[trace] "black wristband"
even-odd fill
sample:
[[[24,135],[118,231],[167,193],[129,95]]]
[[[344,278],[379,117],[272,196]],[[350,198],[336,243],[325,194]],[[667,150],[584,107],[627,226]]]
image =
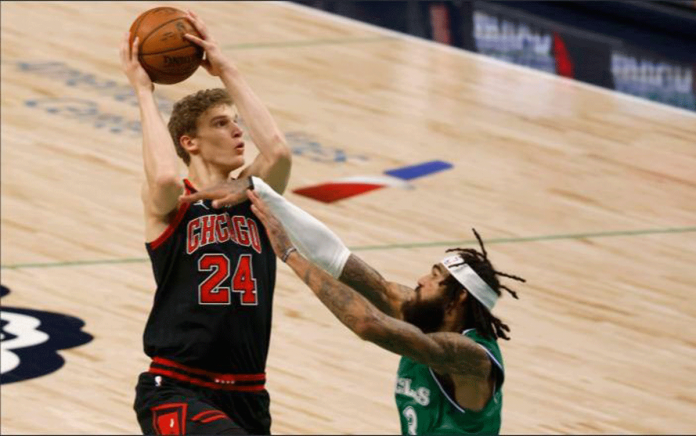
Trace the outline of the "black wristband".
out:
[[[287,249],[281,258],[284,264],[285,262],[286,264],[287,260],[291,253],[296,251],[298,250],[294,247],[291,247]]]

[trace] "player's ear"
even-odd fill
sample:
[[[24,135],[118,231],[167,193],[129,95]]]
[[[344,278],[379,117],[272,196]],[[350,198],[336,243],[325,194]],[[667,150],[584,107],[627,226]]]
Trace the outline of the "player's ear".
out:
[[[179,140],[179,142],[183,149],[187,151],[190,154],[194,154],[198,152],[199,148],[197,142],[193,136],[187,135],[182,135]]]
[[[456,298],[455,299],[455,300],[459,306],[460,305],[464,303],[468,297],[468,290],[467,292],[466,288],[462,288],[460,292]]]
[[[462,307],[465,301],[468,297],[468,292],[464,287],[459,293],[446,304],[445,311],[455,311]]]

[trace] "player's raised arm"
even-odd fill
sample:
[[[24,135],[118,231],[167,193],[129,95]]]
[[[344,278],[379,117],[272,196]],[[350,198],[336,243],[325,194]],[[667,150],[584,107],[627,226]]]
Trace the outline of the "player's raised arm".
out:
[[[243,170],[239,177],[252,176],[258,176],[264,180],[277,192],[282,194],[287,186],[291,167],[291,153],[284,136],[276,124],[271,114],[249,85],[232,61],[224,56],[217,42],[213,37],[200,17],[192,11],[188,11],[188,17],[202,36],[202,39],[190,34],[185,35],[188,39],[204,48],[206,52],[206,59],[202,65],[212,75],[219,76],[238,109],[239,113],[248,129],[252,139],[260,151],[259,155],[251,165]]]
[[[146,179],[146,185],[143,189],[143,198],[147,216],[164,218],[176,208],[178,197],[183,189],[182,183],[179,179],[178,168],[178,158],[169,132],[157,106],[153,92],[154,86],[148,75],[141,65],[138,60],[138,51],[139,39],[135,38],[132,47],[129,43],[129,34],[125,33],[120,48],[120,56],[123,70],[130,82],[138,99],[142,126],[143,146],[143,156]]]

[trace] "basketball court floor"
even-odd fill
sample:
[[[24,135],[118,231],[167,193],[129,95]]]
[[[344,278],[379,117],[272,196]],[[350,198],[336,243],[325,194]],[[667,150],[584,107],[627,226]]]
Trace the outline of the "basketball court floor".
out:
[[[195,9],[273,113],[295,153],[287,198],[329,225],[353,251],[381,271],[387,279],[411,285],[452,247],[476,247],[471,228],[479,230],[497,269],[527,278],[527,286],[511,282],[521,300],[504,296],[494,310],[511,328],[511,341],[500,341],[507,372],[504,389],[503,434],[611,433],[670,434],[696,432],[696,341],[692,335],[696,310],[696,114],[630,97],[379,29],[295,5],[263,2],[170,2],[175,7]],[[118,49],[121,37],[138,14],[161,2],[2,2],[1,283],[10,292],[3,296],[3,372],[12,364],[43,375],[1,385],[2,434],[131,434],[139,432],[132,406],[136,378],[150,363],[142,351],[142,333],[155,288],[145,249],[140,193],[143,177],[137,107],[119,64]],[[279,265],[271,346],[267,369],[274,434],[375,434],[400,432],[393,395],[398,357],[361,340],[341,325],[285,265]],[[384,176],[385,172],[434,161],[446,162],[451,168],[332,203],[321,202],[290,191],[350,177]],[[71,323],[73,343],[58,343],[69,327],[49,332],[64,365],[46,370],[52,359],[33,352],[35,340],[18,345],[7,323],[22,310],[65,315],[83,320],[82,337]],[[202,69],[184,83],[156,88],[165,114],[176,100],[199,89],[220,85]]]

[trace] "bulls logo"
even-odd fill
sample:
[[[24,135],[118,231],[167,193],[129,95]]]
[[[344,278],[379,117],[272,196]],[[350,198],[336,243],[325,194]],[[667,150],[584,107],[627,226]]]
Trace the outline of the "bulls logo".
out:
[[[0,362],[1,370],[0,383],[5,384],[39,377],[53,372],[62,367],[65,361],[56,351],[83,345],[94,338],[81,330],[85,323],[78,318],[57,313],[3,306],[0,310],[0,351]],[[4,286],[0,286],[0,298],[11,292]]]

